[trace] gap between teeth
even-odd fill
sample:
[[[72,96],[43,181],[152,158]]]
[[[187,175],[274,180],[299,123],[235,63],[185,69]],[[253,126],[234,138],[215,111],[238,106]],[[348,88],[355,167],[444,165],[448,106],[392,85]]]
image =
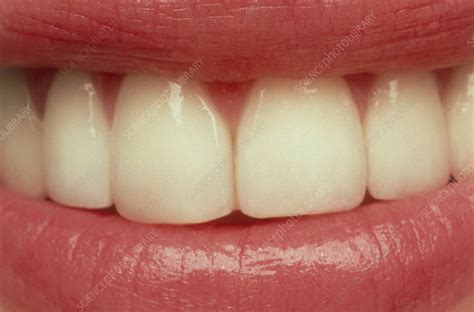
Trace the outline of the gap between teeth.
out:
[[[474,169],[474,63],[454,69],[444,96],[440,99],[434,74],[427,72],[394,72],[377,75],[370,93],[362,121],[349,88],[342,77],[317,78],[303,89],[297,88],[298,81],[274,78],[259,79],[254,83],[235,133],[231,131],[206,90],[199,82],[191,81],[181,85],[161,77],[142,75],[128,75],[123,82],[117,100],[113,121],[109,122],[90,74],[82,72],[58,75],[49,90],[44,119],[40,120],[32,104],[23,72],[16,70],[0,70],[0,175],[3,185],[8,189],[38,198],[48,197],[61,204],[84,208],[102,208],[114,205],[119,213],[126,218],[144,223],[197,223],[212,220],[229,214],[237,207],[247,215],[258,218],[324,213],[352,209],[361,203],[367,190],[375,199],[398,199],[430,191],[445,185],[451,176],[471,174]]]

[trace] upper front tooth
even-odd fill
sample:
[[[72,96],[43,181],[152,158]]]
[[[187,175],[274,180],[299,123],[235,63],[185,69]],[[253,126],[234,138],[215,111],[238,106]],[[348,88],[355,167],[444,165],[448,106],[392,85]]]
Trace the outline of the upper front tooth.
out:
[[[445,184],[449,178],[449,155],[447,133],[437,87],[432,74],[426,73],[387,73],[379,76],[373,86],[364,120],[364,126],[367,142],[369,171],[368,182],[369,191],[373,197],[380,199],[395,199],[432,190]]]
[[[191,223],[207,221],[226,215],[234,208],[231,137],[229,131],[222,119],[212,106],[207,95],[198,83],[192,81],[183,86],[163,78],[143,75],[130,75],[124,81],[118,99],[113,132],[114,177],[113,182],[114,199],[118,212],[124,216],[137,221],[156,223]]]
[[[301,93],[295,91],[296,81],[281,79],[263,79],[256,82],[251,92],[247,106],[238,129],[237,140],[236,163],[237,196],[240,209],[248,215],[258,218],[327,212],[353,208],[361,202],[365,194],[366,180],[366,165],[363,135],[358,113],[349,90],[342,78],[326,78],[316,80]]]
[[[447,125],[450,138],[451,158],[451,169],[454,176],[459,178],[463,171],[465,172],[474,170],[474,62],[457,68],[452,74],[451,80],[447,89],[445,99]]]
[[[42,131],[39,119],[32,102],[28,89],[26,79],[22,72],[15,70],[7,70],[0,72],[0,92],[1,104],[4,116],[4,126],[0,135],[0,139],[3,141],[3,156],[2,160],[3,174],[3,181],[6,186],[11,189],[30,196],[41,197],[45,195],[42,149]]]
[[[68,74],[61,74],[57,76],[49,92],[46,107],[44,126],[45,158],[47,173],[47,187],[50,197],[59,203],[86,208],[101,208],[111,206],[112,202],[111,197],[109,152],[109,127],[102,103],[99,98],[91,76],[82,72],[77,72]]]

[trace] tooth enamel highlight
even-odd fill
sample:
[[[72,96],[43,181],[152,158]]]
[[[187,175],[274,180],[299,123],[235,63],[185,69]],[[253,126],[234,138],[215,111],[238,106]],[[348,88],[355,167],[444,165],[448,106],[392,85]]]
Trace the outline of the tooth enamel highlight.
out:
[[[474,62],[458,68],[452,73],[451,80],[447,89],[445,98],[446,116],[450,141],[451,161],[451,166],[452,174],[456,177],[464,171],[466,172],[469,166],[474,166]]]
[[[111,197],[109,149],[110,132],[108,122],[104,113],[104,109],[90,75],[80,72],[57,75],[49,92],[46,107],[44,126],[45,130],[44,137],[45,158],[47,174],[47,189],[51,198],[57,202],[68,205],[86,208],[101,208],[111,206],[112,202]]]
[[[238,129],[236,159],[237,196],[240,209],[247,215],[259,218],[339,211],[356,207],[364,198],[366,183],[366,166],[363,135],[359,118],[353,99],[343,79],[339,77],[316,80],[301,93],[295,91],[296,81],[281,79],[263,79],[256,82],[251,92],[247,106]]]
[[[41,125],[32,103],[24,75],[19,71],[14,70],[0,71],[0,92],[3,120],[2,130],[0,137],[3,143],[2,150],[3,183],[8,188],[23,194],[35,197],[43,197],[45,193],[43,168],[42,145],[42,132]]]
[[[228,130],[220,116],[213,108],[207,95],[201,88],[199,84],[191,81],[182,86],[160,77],[140,75],[130,75],[124,81],[118,99],[113,131],[114,143],[113,149],[114,163],[113,191],[115,204],[120,214],[130,219],[148,223],[193,223],[211,220],[228,214],[234,207],[231,137]]]
[[[433,75],[429,73],[388,73],[379,76],[376,80],[369,98],[367,111],[364,120],[364,128],[367,140],[368,160],[369,168],[368,185],[369,191],[373,197],[380,199],[396,199],[436,189],[448,182],[450,169],[449,164],[449,151],[446,127],[436,84]]]

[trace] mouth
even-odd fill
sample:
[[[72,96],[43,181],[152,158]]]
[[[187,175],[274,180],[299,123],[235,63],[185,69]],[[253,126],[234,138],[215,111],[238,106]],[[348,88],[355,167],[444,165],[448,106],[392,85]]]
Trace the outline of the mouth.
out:
[[[468,311],[474,304],[474,248],[471,242],[474,232],[474,149],[473,144],[474,60],[474,3],[464,1],[454,4],[415,1],[390,7],[373,1],[280,6],[211,3],[195,4],[102,1],[94,7],[55,1],[29,4],[17,0],[0,3],[0,66],[0,97],[1,127],[0,136],[0,223],[1,227],[0,304],[7,311],[113,311],[196,310],[437,311]]]

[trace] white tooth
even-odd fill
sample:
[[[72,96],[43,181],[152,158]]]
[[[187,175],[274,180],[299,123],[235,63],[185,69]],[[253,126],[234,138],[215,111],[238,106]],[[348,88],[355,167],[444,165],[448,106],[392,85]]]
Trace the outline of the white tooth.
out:
[[[100,208],[112,206],[110,180],[109,141],[110,131],[102,102],[99,98],[91,76],[82,72],[75,72],[70,74],[62,74],[57,76],[50,89],[47,101],[44,125],[45,129],[45,158],[47,174],[47,189],[51,198],[56,201],[63,204],[85,208]]]
[[[462,173],[472,172],[474,168],[474,63],[470,63],[458,68],[453,73],[446,93],[445,100],[447,125],[450,139],[452,174],[459,179],[462,179]]]
[[[32,102],[28,89],[26,79],[21,71],[13,70],[7,70],[0,73],[0,93],[4,122],[0,134],[0,138],[3,142],[3,153],[2,157],[3,169],[3,182],[6,187],[10,189],[26,195],[37,197],[43,197],[45,194],[42,153],[42,133],[41,124],[33,106]]]
[[[415,73],[403,73],[387,73],[377,77],[368,100],[368,105],[364,121],[364,128],[367,140],[368,158],[368,188],[372,196],[379,199],[396,199],[432,190],[442,186],[449,181],[449,153],[448,142],[442,107],[439,99],[438,90],[433,75],[427,72]]]
[[[364,197],[366,185],[366,166],[363,134],[357,110],[352,97],[344,80],[339,77],[317,79],[301,93],[295,90],[296,81],[281,79],[263,79],[256,82],[252,90],[238,129],[236,159],[236,177],[238,205],[245,214],[259,218],[340,211],[356,207]]]
[[[207,95],[201,88],[199,84],[191,81],[182,86],[160,77],[141,75],[130,75],[124,81],[118,99],[113,132],[114,144],[113,148],[114,164],[113,193],[117,209],[122,216],[133,220],[150,223],[190,223],[208,221],[228,214],[234,206],[231,139],[230,134],[222,119],[213,108]]]

